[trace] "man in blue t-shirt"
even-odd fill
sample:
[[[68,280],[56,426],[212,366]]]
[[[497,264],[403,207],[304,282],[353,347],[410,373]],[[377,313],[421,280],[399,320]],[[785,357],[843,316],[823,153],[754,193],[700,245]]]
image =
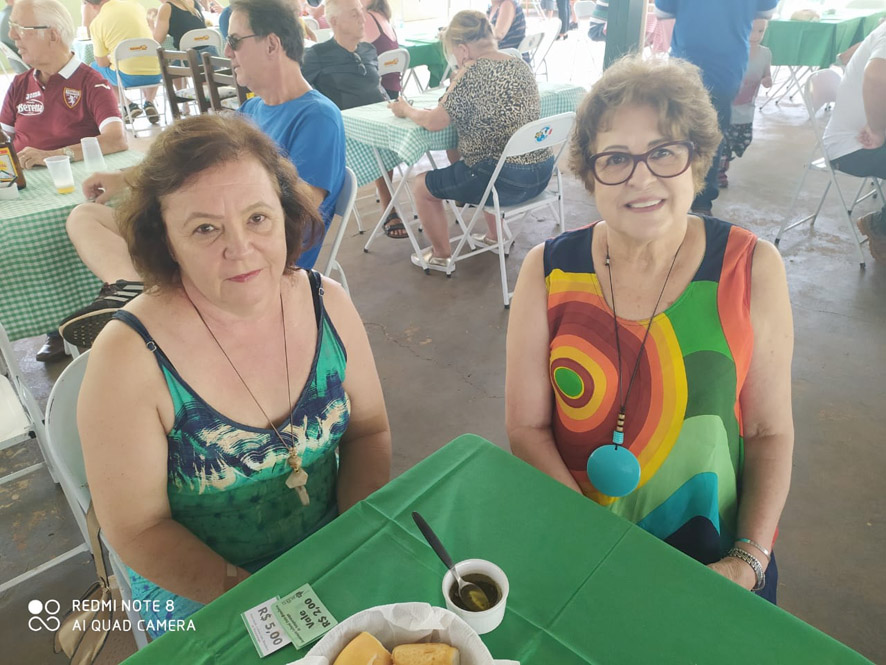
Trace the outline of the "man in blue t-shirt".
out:
[[[282,0],[233,0],[225,55],[230,58],[238,83],[252,90],[258,97],[248,100],[241,108],[241,112],[253,119],[260,128],[274,140],[296,166],[300,178],[310,186],[325,226],[329,227],[337,198],[344,182],[345,164],[345,137],[340,110],[327,98],[309,85],[302,74],[300,65],[304,52],[304,35],[290,7]],[[303,267],[312,267],[319,253],[321,240],[299,258],[298,264]]]
[[[291,9],[281,0],[233,0],[225,55],[232,59],[232,68],[240,84],[249,88],[259,96],[249,100],[240,108],[270,137],[295,165],[300,179],[307,184],[324,224],[324,235],[330,224],[345,175],[345,139],[341,113],[335,105],[309,85],[301,74],[300,63],[304,48],[303,34]],[[80,204],[69,216],[66,227],[71,241],[83,261],[105,284],[93,302],[64,319],[58,327],[62,337],[78,347],[89,347],[112,314],[142,291],[143,286],[118,231],[112,208],[100,205],[126,186],[124,178],[119,174],[98,174],[84,182],[87,198],[95,198],[95,203]],[[298,257],[297,266],[310,269],[316,261],[323,241],[322,237]]]
[[[749,36],[754,18],[770,18],[779,0],[655,0],[658,18],[675,18],[670,55],[690,61],[701,69],[704,83],[710,93],[712,102],[717,112],[720,129],[724,136],[731,123],[731,104],[739,90],[747,67],[749,52]],[[705,189],[693,201],[692,211],[710,215],[713,201],[718,195],[717,176],[722,148],[722,144],[706,177]]]

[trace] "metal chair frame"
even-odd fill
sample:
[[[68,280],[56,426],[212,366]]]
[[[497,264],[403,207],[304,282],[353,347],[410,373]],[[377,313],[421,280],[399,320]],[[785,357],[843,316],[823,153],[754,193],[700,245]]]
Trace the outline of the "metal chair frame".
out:
[[[153,51],[154,55],[162,46],[153,39],[145,38],[137,38],[122,40],[114,50],[114,66],[116,74],[118,98],[123,116],[124,123],[128,124],[134,137],[136,132],[133,119],[129,118],[128,107],[128,99],[124,93],[128,90],[138,90],[141,98],[145,89],[157,87],[162,88],[163,84],[162,75],[158,82],[133,86],[124,86],[122,79],[122,72],[120,68],[120,63],[128,59],[139,57],[150,56]]]
[[[61,474],[52,453],[43,414],[33,395],[25,384],[13,349],[4,327],[0,324],[0,450],[36,441],[43,460],[0,478],[0,485],[16,481],[45,467],[54,483],[60,483]],[[90,551],[85,542],[1,584],[0,594],[43,573],[75,556]]]
[[[815,144],[807,161],[799,184],[795,191],[786,215],[773,242],[778,246],[784,233],[807,222],[814,225],[832,185],[838,196],[842,211],[855,243],[860,268],[864,270],[866,262],[862,246],[868,240],[862,237],[852,219],[852,214],[857,204],[870,197],[879,195],[881,202],[884,198],[879,180],[875,178],[860,178],[861,184],[850,205],[848,204],[837,179],[837,172],[827,157],[823,139],[823,126],[818,123],[818,113],[822,108],[836,101],[837,93],[842,77],[838,72],[832,69],[817,71],[808,78],[803,88],[803,98],[815,137]],[[807,176],[812,171],[827,174],[828,181],[814,213],[792,222],[792,216]],[[861,194],[868,180],[872,181],[872,189],[865,194]],[[845,177],[857,177],[845,173]],[[816,154],[822,155],[816,159]]]
[[[510,222],[523,218],[529,212],[542,208],[549,208],[558,219],[558,226],[561,233],[565,231],[565,216],[562,175],[557,164],[570,138],[576,116],[575,112],[566,112],[527,123],[514,133],[506,145],[480,201],[485,202],[492,198],[492,205],[478,205],[467,224],[454,201],[447,201],[462,232],[457,244],[452,253],[454,260],[446,273],[450,276],[457,262],[484,253],[494,251],[498,254],[504,307],[509,308],[512,295],[509,291],[505,260],[509,253],[514,237],[510,229]],[[544,148],[557,148],[552,176],[557,181],[556,192],[546,190],[528,201],[516,205],[501,206],[495,184],[506,159]],[[496,233],[498,242],[494,245],[479,245],[471,237],[471,232],[478,221],[484,218],[484,213],[493,214],[496,220]],[[463,255],[466,244],[469,249]]]

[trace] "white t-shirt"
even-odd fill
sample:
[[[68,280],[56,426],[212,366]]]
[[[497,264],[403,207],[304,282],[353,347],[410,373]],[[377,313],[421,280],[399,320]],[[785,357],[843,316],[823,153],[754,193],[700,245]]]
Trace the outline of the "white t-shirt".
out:
[[[863,81],[865,68],[870,60],[874,58],[886,59],[886,21],[868,35],[853,55],[847,66],[837,94],[837,99],[829,122],[824,132],[823,141],[829,159],[833,160],[864,148],[856,138],[867,123],[863,100]]]

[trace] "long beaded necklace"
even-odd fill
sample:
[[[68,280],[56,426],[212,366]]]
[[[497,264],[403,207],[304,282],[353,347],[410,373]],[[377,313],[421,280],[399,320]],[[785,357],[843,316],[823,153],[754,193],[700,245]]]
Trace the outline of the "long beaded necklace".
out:
[[[616,426],[612,434],[612,442],[598,447],[589,457],[587,464],[587,471],[589,479],[596,489],[606,495],[614,497],[622,497],[634,491],[639,483],[641,472],[639,461],[632,451],[624,447],[624,428],[626,416],[626,407],[640,364],[653,321],[656,315],[670,276],[685,240],[685,236],[678,247],[666,276],[659,295],[649,319],[624,396],[622,396],[622,360],[612,272],[608,241],[607,242],[605,262],[609,275],[609,282],[617,357],[618,397],[620,404]]]
[[[310,500],[306,486],[308,474],[302,467],[302,459],[298,452],[297,443],[287,444],[280,432],[263,408],[205,320],[200,311],[186,293],[188,298],[200,319],[224,356],[257,406],[282,445],[289,449],[288,464],[293,469],[286,481],[286,485],[297,493],[301,502],[304,506],[309,505]],[[281,291],[280,298],[280,307],[283,330],[284,353],[289,411],[288,426],[291,432],[292,420],[292,403],[288,356],[288,347],[286,335],[285,310],[283,304],[283,296]]]

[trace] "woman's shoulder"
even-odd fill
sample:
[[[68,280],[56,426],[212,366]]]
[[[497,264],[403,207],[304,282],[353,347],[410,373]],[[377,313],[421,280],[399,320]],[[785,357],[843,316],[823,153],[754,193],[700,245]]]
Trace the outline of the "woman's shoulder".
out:
[[[565,232],[545,241],[543,250],[544,256],[545,274],[547,275],[555,269],[568,273],[589,272],[592,266],[591,250],[594,228],[597,222],[594,222],[585,226]]]

